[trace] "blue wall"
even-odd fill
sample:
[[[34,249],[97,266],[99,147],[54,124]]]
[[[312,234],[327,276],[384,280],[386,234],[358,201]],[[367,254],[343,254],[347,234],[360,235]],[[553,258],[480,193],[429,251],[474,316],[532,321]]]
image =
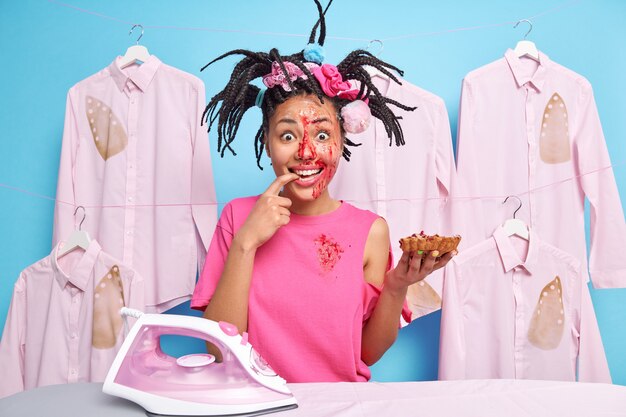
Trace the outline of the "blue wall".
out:
[[[63,124],[66,92],[72,85],[108,65],[119,54],[123,54],[136,37],[129,38],[130,21],[150,26],[173,26],[307,35],[315,18],[313,3],[306,0],[257,0],[239,1],[163,0],[107,1],[63,0],[74,6],[117,19],[109,19],[43,0],[0,1],[0,236],[0,327],[5,321],[14,282],[22,269],[50,253],[53,202],[40,196],[54,197]],[[386,39],[381,57],[406,70],[405,79],[442,97],[447,104],[452,129],[455,133],[461,80],[467,72],[501,57],[507,47],[513,47],[525,32],[526,26],[513,30],[511,22],[534,16],[534,28],[529,38],[552,59],[587,77],[592,83],[621,195],[626,197],[626,126],[626,80],[626,2],[620,0],[582,1],[546,0],[504,1],[475,0],[471,2],[446,0],[423,2],[404,0],[371,1],[359,0],[336,0],[328,17],[329,37],[326,48],[329,62],[336,62],[354,48],[366,48],[369,39]],[[286,53],[301,49],[307,41],[303,37],[157,28],[147,28],[142,43],[168,64],[200,76],[206,84],[208,97],[220,89],[235,61],[227,60],[199,74],[199,68],[222,52],[236,48],[267,50],[274,45]],[[439,314],[432,314],[403,329],[397,342],[372,371],[378,381],[436,379]],[[258,114],[246,118],[236,148],[239,156],[221,159],[214,154],[213,159],[218,201],[223,204],[234,197],[262,192],[272,179],[271,169],[260,172],[255,166],[252,138],[259,122]],[[626,386],[626,289],[592,291],[592,295],[613,379]],[[198,349],[198,345],[170,343],[171,351]],[[182,304],[175,312],[188,314],[188,307]],[[286,12],[294,18],[277,19]],[[28,190],[29,194],[5,186]],[[360,40],[335,39],[331,37],[364,39]]]

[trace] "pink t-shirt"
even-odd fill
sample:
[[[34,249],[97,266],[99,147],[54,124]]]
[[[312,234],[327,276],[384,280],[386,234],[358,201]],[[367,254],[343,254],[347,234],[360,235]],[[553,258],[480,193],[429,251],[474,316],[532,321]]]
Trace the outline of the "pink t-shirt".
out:
[[[372,373],[361,359],[362,328],[375,306],[380,290],[365,282],[363,274],[363,255],[366,241],[372,224],[379,216],[369,211],[361,210],[345,202],[332,213],[318,216],[304,216],[291,213],[290,223],[279,229],[271,239],[256,251],[249,300],[248,331],[250,342],[278,374],[290,382],[355,381],[368,381]],[[203,310],[211,299],[221,275],[233,235],[242,226],[258,197],[234,199],[224,208],[209,249],[205,265],[192,297],[191,307]]]

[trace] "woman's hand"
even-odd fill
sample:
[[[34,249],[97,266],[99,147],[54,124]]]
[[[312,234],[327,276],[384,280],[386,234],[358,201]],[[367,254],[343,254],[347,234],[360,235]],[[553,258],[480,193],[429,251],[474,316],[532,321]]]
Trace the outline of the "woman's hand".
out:
[[[273,236],[279,228],[289,223],[290,217],[290,213],[289,208],[292,204],[291,200],[285,197],[281,197],[279,194],[283,186],[290,182],[300,177],[294,173],[289,173],[276,178],[263,194],[259,198],[247,218],[245,222],[234,237],[234,242],[236,241],[246,250],[254,250],[261,246]]]
[[[388,272],[385,279],[385,287],[393,291],[406,291],[407,287],[424,279],[432,272],[445,266],[457,252],[453,251],[447,253],[440,257],[438,251],[426,252],[419,251],[415,252],[404,252],[395,268]]]

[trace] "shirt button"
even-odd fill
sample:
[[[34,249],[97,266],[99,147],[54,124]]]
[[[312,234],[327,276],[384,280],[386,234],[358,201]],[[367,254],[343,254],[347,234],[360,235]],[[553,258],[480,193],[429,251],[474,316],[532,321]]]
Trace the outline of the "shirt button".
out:
[[[133,200],[133,198],[132,197],[128,197],[127,201],[128,199],[128,202],[132,202]]]
[[[71,339],[75,339],[77,338],[77,334],[76,333],[72,333],[71,335]]]
[[[75,304],[79,301],[78,300],[75,296],[72,300],[72,303]]]
[[[129,230],[125,233],[130,236],[130,234],[131,236],[133,232],[130,230]]]
[[[71,369],[70,371],[70,375],[75,376],[77,373],[78,372],[74,369]]]

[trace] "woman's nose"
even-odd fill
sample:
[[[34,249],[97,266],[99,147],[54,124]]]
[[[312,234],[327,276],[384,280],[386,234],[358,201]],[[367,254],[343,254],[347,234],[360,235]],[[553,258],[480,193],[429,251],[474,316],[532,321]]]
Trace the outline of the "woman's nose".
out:
[[[296,154],[297,158],[301,160],[311,160],[316,158],[316,152],[314,147],[306,134],[302,139],[299,144],[298,150]]]

